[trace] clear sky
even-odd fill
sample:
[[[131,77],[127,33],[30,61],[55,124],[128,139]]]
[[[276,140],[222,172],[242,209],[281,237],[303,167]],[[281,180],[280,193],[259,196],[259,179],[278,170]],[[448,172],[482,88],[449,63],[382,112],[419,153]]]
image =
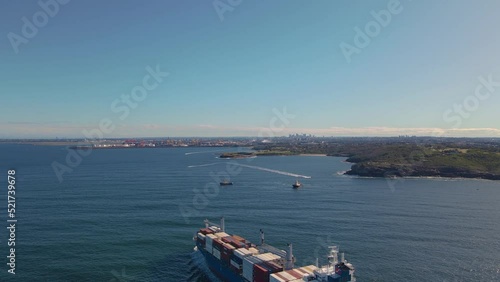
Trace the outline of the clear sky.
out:
[[[0,105],[0,138],[18,138],[83,137],[82,130],[96,129],[104,118],[111,122],[113,128],[106,137],[169,136],[255,136],[276,120],[276,112],[285,109],[293,117],[276,135],[295,133],[341,136],[390,136],[402,134],[432,135],[438,129],[439,134],[455,136],[500,136],[500,16],[500,2],[496,0],[472,1],[400,1],[399,5],[392,0],[370,1],[290,1],[219,0],[215,9],[213,1],[95,1],[73,1],[48,7],[54,11],[44,25],[43,8],[35,1],[3,1],[0,17]],[[133,109],[119,99],[142,87],[144,79],[155,86]],[[382,9],[392,16],[372,26],[370,42],[361,42],[355,28],[364,30]],[[148,67],[170,73],[159,83],[148,76]],[[23,16],[32,24],[36,20],[40,27],[35,33],[24,25]],[[357,51],[346,58],[341,43]],[[115,107],[130,107],[128,116]],[[278,118],[277,128],[283,124]]]

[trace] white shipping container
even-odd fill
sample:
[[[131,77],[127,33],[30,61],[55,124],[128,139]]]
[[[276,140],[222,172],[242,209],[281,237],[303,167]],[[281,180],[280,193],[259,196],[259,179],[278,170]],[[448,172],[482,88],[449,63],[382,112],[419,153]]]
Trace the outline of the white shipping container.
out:
[[[223,243],[223,247],[227,248],[225,249],[233,250],[236,248],[230,244],[226,243]]]
[[[261,261],[252,256],[251,256],[243,259],[243,277],[249,281],[253,281],[253,269],[254,261]]]
[[[265,254],[256,255],[254,256],[262,260],[263,261],[271,261],[279,259],[280,257],[271,253],[263,253]]]
[[[287,282],[290,280],[284,279],[275,274],[271,274],[273,275],[270,275],[270,282]]]
[[[310,265],[302,267],[302,268],[310,274],[313,274],[315,270],[319,269],[314,265]]]
[[[220,251],[214,248],[212,252],[212,253],[216,258],[220,259]]]
[[[242,267],[242,265],[238,264],[238,263],[231,259],[230,261],[231,265],[238,269],[241,269]]]
[[[251,253],[255,255],[255,254],[259,254],[259,253],[258,249],[257,249],[253,247],[252,247],[248,249]]]
[[[298,278],[286,272],[283,272],[281,276],[285,278],[286,279],[288,280],[286,281],[292,281],[297,279]]]
[[[303,272],[297,271],[297,269],[291,269],[293,270],[289,270],[275,273],[270,276],[270,277],[274,275],[276,281],[284,282],[301,281],[301,282],[305,280],[302,279],[304,276]]]
[[[212,245],[213,241],[213,237],[216,237],[211,234],[207,234],[205,238],[206,238],[206,250],[211,253],[212,253],[213,243]]]
[[[239,248],[234,251],[234,254],[238,257],[242,259],[245,257],[252,255],[252,253],[248,250],[244,248]]]
[[[199,239],[204,240],[205,240],[205,237],[207,237],[203,234],[201,233],[199,233],[197,234]]]
[[[250,262],[245,259],[243,261],[242,267],[242,271],[243,277],[249,281],[253,281],[253,263]]]
[[[279,272],[271,275],[271,279],[270,281],[274,281],[272,279],[275,279],[275,281],[284,282],[292,281],[297,279],[296,277],[291,275],[285,271],[281,272]],[[272,278],[273,277],[275,278]]]
[[[212,234],[207,234],[205,238],[206,238],[206,243],[212,245],[212,241],[217,238],[216,236]]]
[[[306,275],[311,274],[305,270],[301,268],[298,268],[294,270],[303,275]]]

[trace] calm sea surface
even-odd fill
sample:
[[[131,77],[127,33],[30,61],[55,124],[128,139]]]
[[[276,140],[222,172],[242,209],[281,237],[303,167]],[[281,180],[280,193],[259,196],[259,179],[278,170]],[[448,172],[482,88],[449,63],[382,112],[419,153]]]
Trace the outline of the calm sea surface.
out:
[[[7,169],[14,168],[17,172],[16,210],[18,222],[16,226],[16,276],[7,273],[8,238],[6,209],[7,185],[3,180],[3,202],[0,233],[0,253],[5,262],[0,268],[0,281],[209,281],[203,270],[203,260],[193,250],[192,236],[207,218],[217,221],[220,216],[226,216],[226,230],[257,242],[260,228],[264,229],[268,243],[284,249],[287,242],[293,242],[298,264],[311,264],[318,255],[323,262],[329,245],[336,244],[346,253],[346,258],[355,265],[358,281],[500,281],[500,182],[473,180],[426,179],[384,180],[342,176],[338,173],[351,167],[340,158],[295,156],[291,157],[262,157],[235,161],[242,166],[227,165],[227,160],[218,159],[214,148],[192,148],[95,150],[59,182],[51,166],[53,160],[65,164],[67,149],[60,147],[0,144],[0,178],[7,179]],[[215,180],[228,171],[232,172],[233,186],[219,188]],[[305,185],[299,190],[290,189],[296,177],[286,173],[312,176],[300,181]]]

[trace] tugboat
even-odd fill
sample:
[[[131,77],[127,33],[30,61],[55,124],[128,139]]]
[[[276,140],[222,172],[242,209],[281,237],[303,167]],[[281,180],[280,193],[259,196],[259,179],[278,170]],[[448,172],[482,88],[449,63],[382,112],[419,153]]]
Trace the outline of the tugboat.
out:
[[[233,182],[229,181],[228,179],[224,179],[221,183],[220,181],[220,186],[224,186],[233,185]]]
[[[300,188],[302,184],[297,180],[296,181],[292,186],[294,188]]]

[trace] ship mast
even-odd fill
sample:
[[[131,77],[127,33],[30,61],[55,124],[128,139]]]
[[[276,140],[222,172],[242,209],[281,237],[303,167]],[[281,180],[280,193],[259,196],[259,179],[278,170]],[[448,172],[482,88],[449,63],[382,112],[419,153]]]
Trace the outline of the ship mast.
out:
[[[293,252],[292,243],[289,243],[288,246],[289,248],[287,252],[286,253],[286,261],[285,270],[289,270],[294,268],[293,256]]]
[[[225,218],[223,217],[221,217],[220,223],[220,227],[223,233],[224,231],[225,233]]]

